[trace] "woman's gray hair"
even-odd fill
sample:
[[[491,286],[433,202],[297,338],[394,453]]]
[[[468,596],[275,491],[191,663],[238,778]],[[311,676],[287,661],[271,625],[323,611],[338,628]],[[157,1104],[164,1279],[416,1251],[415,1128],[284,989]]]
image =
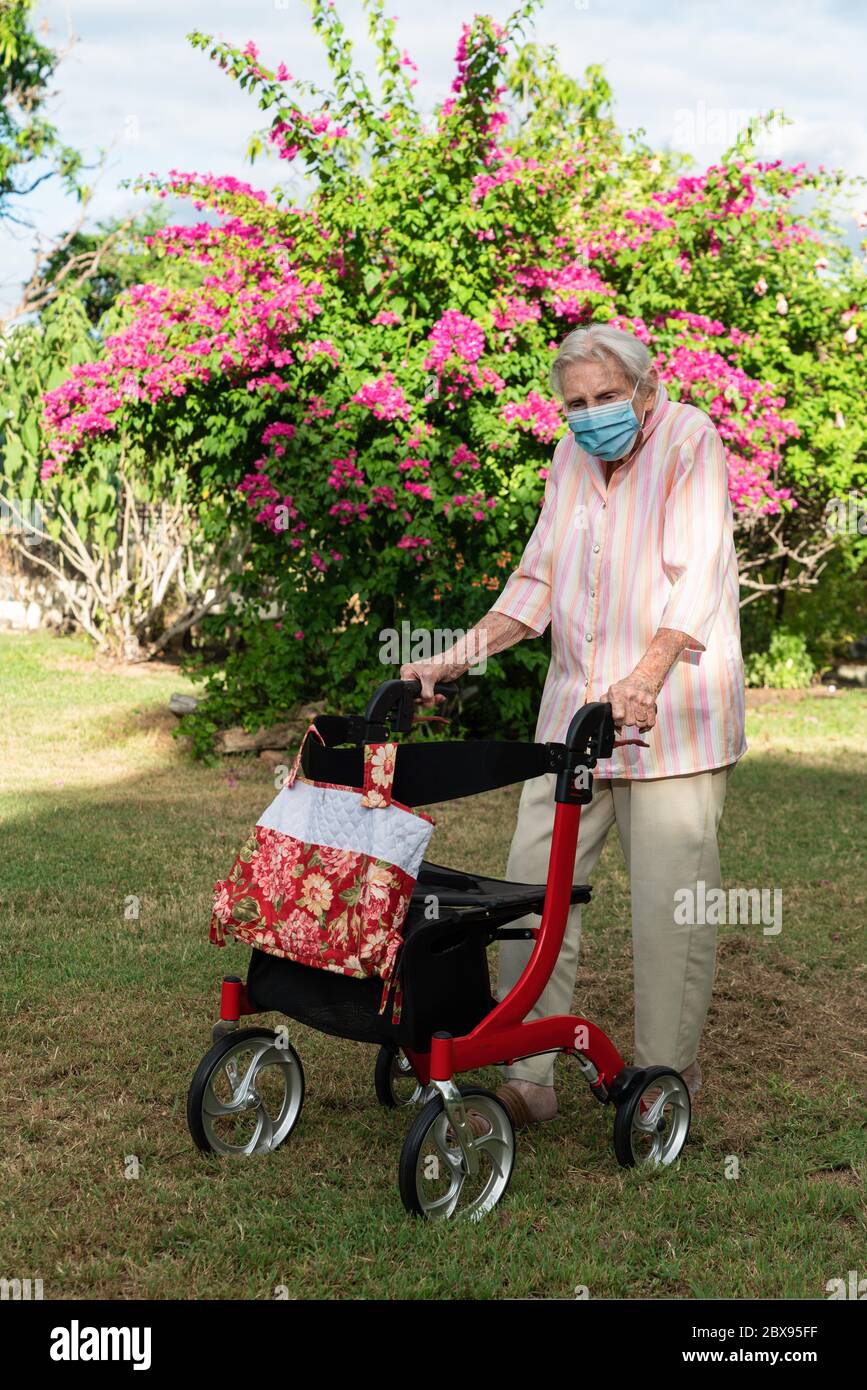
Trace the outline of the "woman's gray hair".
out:
[[[564,339],[550,368],[549,381],[552,390],[563,399],[564,393],[562,387],[562,369],[570,363],[592,360],[604,363],[609,357],[614,357],[622,368],[630,384],[634,387],[638,382],[643,387],[649,385],[649,376],[652,369],[651,356],[645,344],[633,334],[604,324],[594,324],[586,328],[575,329]]]

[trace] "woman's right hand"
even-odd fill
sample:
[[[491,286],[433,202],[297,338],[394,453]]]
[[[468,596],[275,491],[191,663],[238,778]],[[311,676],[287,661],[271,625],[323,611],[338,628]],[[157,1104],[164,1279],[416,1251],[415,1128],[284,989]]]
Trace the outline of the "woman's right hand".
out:
[[[446,696],[440,693],[434,694],[434,684],[455,679],[461,672],[453,666],[440,660],[429,660],[402,664],[400,668],[400,680],[419,680],[421,684],[420,694],[416,698],[419,702],[427,704],[444,702]]]

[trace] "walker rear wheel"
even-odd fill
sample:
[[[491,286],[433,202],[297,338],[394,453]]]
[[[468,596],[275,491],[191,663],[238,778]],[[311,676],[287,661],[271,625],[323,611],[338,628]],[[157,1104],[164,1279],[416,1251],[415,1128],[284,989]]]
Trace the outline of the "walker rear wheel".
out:
[[[515,1160],[515,1136],[510,1114],[493,1093],[481,1088],[460,1086],[459,1091],[471,1108],[483,1117],[487,1127],[482,1134],[473,1138],[473,1147],[479,1159],[478,1174],[470,1176],[459,1144],[450,1131],[449,1119],[440,1093],[426,1104],[415,1120],[406,1138],[400,1160],[399,1181],[401,1196],[407,1212],[432,1220],[448,1220],[456,1215],[477,1221],[498,1203],[508,1187]]]
[[[374,1075],[375,1092],[380,1103],[389,1108],[400,1108],[418,1104],[429,1098],[429,1088],[422,1085],[416,1077],[410,1062],[401,1049],[392,1043],[385,1043],[378,1050]]]
[[[205,1152],[242,1157],[274,1150],[286,1139],[297,1122],[303,1104],[305,1083],[299,1056],[288,1043],[277,1045],[277,1035],[272,1029],[252,1028],[226,1033],[203,1058],[191,1082],[187,1102],[187,1125],[197,1146]]]
[[[678,1158],[688,1136],[691,1117],[690,1092],[681,1075],[672,1069],[664,1067],[652,1067],[646,1069],[641,1079],[623,1102],[617,1106],[614,1128],[614,1146],[618,1162],[623,1166],[661,1167],[669,1165]]]

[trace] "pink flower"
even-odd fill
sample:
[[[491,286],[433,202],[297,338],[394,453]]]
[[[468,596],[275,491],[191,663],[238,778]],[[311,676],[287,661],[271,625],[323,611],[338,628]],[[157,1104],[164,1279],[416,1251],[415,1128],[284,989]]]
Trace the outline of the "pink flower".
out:
[[[339,357],[338,352],[334,345],[329,341],[324,339],[318,339],[308,344],[304,351],[304,356],[305,360],[310,360],[313,356],[320,355],[329,356],[335,365],[339,365]]]
[[[288,439],[293,438],[296,432],[296,425],[286,422],[275,422],[265,428],[262,437],[262,444],[267,445],[274,437],[284,437]]]
[[[320,846],[317,852],[319,858],[326,873],[336,878],[342,878],[347,876],[358,867],[361,857],[359,853],[349,850]]]
[[[387,371],[380,377],[364,385],[350,398],[352,402],[365,406],[379,419],[407,418],[410,412],[410,407],[401,388],[396,382],[392,372]]]
[[[530,391],[524,402],[509,402],[502,409],[501,418],[510,423],[516,421],[527,427],[530,433],[545,443],[549,443],[558,435],[562,433],[563,421],[559,404],[556,400],[544,398],[534,391]]]
[[[490,386],[498,391],[504,389],[505,381],[490,367],[480,368],[477,363],[485,347],[485,332],[478,323],[454,310],[447,310],[434,326],[428,338],[434,345],[424,360],[423,366],[435,373],[440,382],[442,395],[446,398],[453,396],[469,398],[475,390]],[[429,389],[424,399],[429,399],[432,393]],[[454,401],[449,401],[449,408],[454,408]]]
[[[406,480],[404,483],[404,489],[426,500],[433,500],[433,494],[429,485]]]
[[[347,458],[333,460],[332,470],[327,480],[327,484],[338,491],[352,485],[360,488],[366,480],[363,471],[358,468],[353,461],[357,451],[351,449]]]
[[[253,881],[260,887],[266,899],[273,902],[277,898],[286,895],[293,878],[292,871],[301,858],[301,851],[299,843],[287,836],[271,831],[259,829],[257,849],[251,860],[251,873]]]
[[[479,457],[462,442],[454,451],[449,460],[455,478],[463,477],[463,470],[461,466],[465,464],[472,470],[478,470],[480,466]]]
[[[711,416],[723,441],[729,467],[729,488],[733,505],[741,513],[772,514],[780,511],[782,502],[792,502],[790,489],[778,487],[776,474],[782,460],[780,445],[800,435],[797,424],[779,414],[786,401],[770,384],[754,380],[720,353],[685,340],[675,346],[668,356],[660,354],[655,361],[662,382],[676,382],[681,401],[693,400]]]
[[[279,935],[284,948],[294,955],[305,955],[312,959],[318,956],[321,937],[320,927],[315,919],[298,909],[293,909],[281,923]]]
[[[383,505],[392,510],[396,509],[396,502],[394,498],[394,493],[392,488],[386,485],[380,485],[373,488],[371,494],[371,502]]]
[[[212,911],[224,925],[228,923],[231,916],[231,898],[227,888],[221,883],[215,886],[218,890],[216,893]]]
[[[476,362],[486,347],[484,330],[472,319],[454,310],[447,310],[435,324],[428,338],[435,345],[425,359],[423,364],[426,369],[441,370],[450,358],[455,357],[465,362]]]
[[[512,329],[526,322],[537,321],[541,316],[541,308],[538,302],[531,302],[519,296],[506,296],[501,309],[495,309],[493,315],[495,327],[502,329]]]

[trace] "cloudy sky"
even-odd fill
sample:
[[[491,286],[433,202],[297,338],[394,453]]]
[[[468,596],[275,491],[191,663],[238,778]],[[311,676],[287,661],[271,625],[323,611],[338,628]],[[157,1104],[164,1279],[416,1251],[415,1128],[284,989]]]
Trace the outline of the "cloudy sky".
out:
[[[643,127],[652,144],[689,151],[701,167],[714,160],[742,122],[760,112],[781,108],[794,123],[771,132],[766,156],[841,168],[867,178],[867,4],[860,0],[644,0],[544,0],[535,27],[536,42],[557,44],[563,68],[579,76],[589,63],[602,63],[614,90],[618,121],[628,129]],[[136,205],[135,195],[118,187],[122,179],[171,168],[233,174],[267,189],[287,172],[276,159],[258,161],[252,172],[243,155],[249,133],[266,123],[255,102],[186,42],[185,33],[197,28],[240,44],[254,39],[267,66],[284,60],[292,74],[327,84],[328,70],[304,0],[45,0],[39,0],[35,15],[47,42],[62,46],[71,28],[78,40],[60,69],[51,113],[64,138],[94,159],[101,148],[110,151],[93,206],[94,217],[119,214]],[[392,0],[389,12],[398,18],[397,38],[419,66],[416,94],[424,112],[447,92],[454,74],[453,55],[462,24],[478,8],[503,21],[514,7],[513,0],[439,0],[433,5]],[[32,232],[0,230],[0,302],[9,304],[29,264]],[[55,190],[46,186],[30,201],[40,234],[54,236],[70,223],[71,208]],[[375,70],[361,0],[335,0],[354,42],[358,62],[372,76]]]

